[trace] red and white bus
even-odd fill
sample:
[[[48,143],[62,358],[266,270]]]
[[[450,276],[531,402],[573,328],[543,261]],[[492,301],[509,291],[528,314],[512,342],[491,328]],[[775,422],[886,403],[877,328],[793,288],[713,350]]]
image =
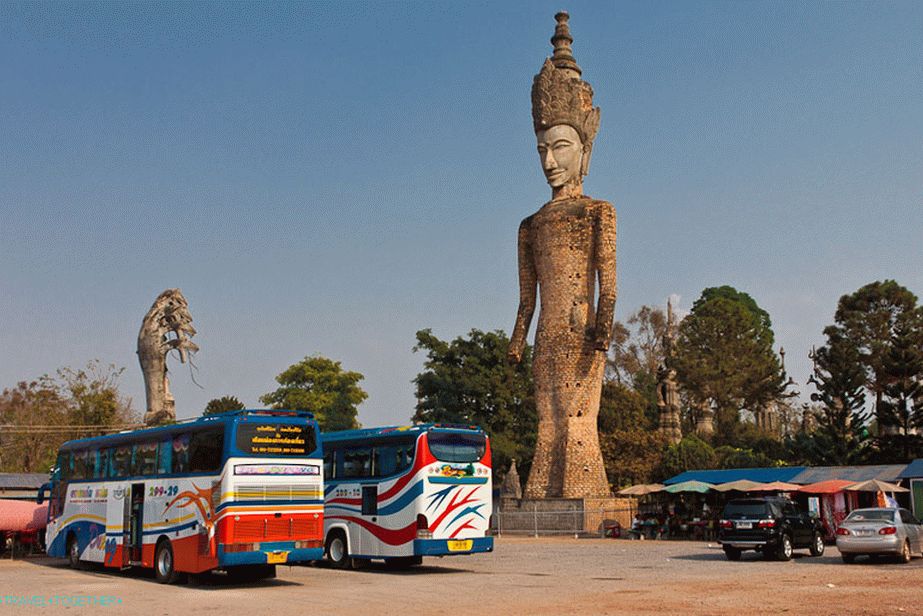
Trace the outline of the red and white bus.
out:
[[[246,410],[213,415],[167,426],[71,441],[62,445],[52,474],[46,543],[48,555],[68,558],[75,569],[89,561],[120,569],[136,566],[154,568],[158,582],[173,583],[186,574],[222,569],[241,579],[275,576],[275,564],[299,563],[323,558],[323,471],[317,425],[311,414],[298,411]]]
[[[325,489],[325,553],[335,567],[359,566],[372,559],[381,559],[392,565],[403,566],[419,564],[423,556],[460,555],[493,551],[493,539],[490,535],[490,518],[492,511],[492,477],[489,439],[483,431],[473,426],[427,424],[413,426],[350,430],[323,434]]]

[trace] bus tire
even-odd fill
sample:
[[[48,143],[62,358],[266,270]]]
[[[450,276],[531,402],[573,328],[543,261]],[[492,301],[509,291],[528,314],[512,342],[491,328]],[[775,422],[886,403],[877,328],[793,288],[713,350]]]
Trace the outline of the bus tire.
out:
[[[351,564],[351,559],[349,555],[348,550],[345,533],[340,529],[334,529],[328,536],[326,544],[326,555],[332,567],[339,569],[343,569],[348,568]]]
[[[154,565],[156,581],[162,584],[174,584],[179,580],[180,576],[175,567],[174,553],[169,539],[162,539],[157,545],[155,552],[155,560]]]
[[[72,569],[81,570],[83,567],[80,557],[79,543],[74,533],[69,533],[66,544],[67,548],[67,556],[69,565]]]

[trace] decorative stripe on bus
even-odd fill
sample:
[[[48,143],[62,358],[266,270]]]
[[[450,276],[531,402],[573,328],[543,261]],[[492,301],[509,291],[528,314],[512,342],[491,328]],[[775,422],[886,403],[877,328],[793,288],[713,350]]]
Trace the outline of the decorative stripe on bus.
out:
[[[416,538],[417,528],[415,521],[403,528],[397,529],[388,529],[363,519],[352,516],[327,516],[326,520],[342,520],[354,523],[361,526],[367,530],[378,539],[389,545],[395,546],[404,544],[414,540]]]
[[[428,482],[436,484],[483,484],[487,483],[487,477],[448,477],[437,476],[433,477],[428,477]]]
[[[310,505],[323,506],[323,500],[315,500],[281,501],[277,500],[255,501],[241,501],[225,502],[217,507],[216,514],[230,507],[236,508],[245,507],[278,508],[291,509],[301,505]]]

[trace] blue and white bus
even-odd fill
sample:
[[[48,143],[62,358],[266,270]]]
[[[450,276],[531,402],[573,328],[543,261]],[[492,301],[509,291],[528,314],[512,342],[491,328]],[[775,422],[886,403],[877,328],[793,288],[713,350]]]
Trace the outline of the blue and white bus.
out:
[[[382,559],[395,567],[419,564],[423,556],[459,555],[493,551],[493,539],[489,534],[492,505],[492,476],[489,440],[484,431],[476,427],[427,424],[404,427],[390,427],[323,433],[325,488],[325,553],[334,567],[359,566],[372,559]]]
[[[217,414],[171,425],[66,442],[62,445],[52,474],[46,543],[49,555],[67,558],[75,569],[89,561],[116,568],[153,567],[158,581],[172,584],[185,574],[222,569],[239,578],[272,577],[276,564],[321,560],[323,553],[323,490],[322,451],[314,416],[301,411],[247,410]]]

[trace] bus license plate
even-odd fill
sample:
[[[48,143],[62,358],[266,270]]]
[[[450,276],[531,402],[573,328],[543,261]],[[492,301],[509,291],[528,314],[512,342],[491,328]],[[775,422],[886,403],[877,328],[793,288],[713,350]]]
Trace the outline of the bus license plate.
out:
[[[448,540],[448,550],[452,552],[465,551],[470,551],[472,547],[473,541],[469,539],[470,540]]]
[[[267,564],[275,564],[286,563],[287,559],[288,552],[279,552],[277,553],[267,553]]]
[[[752,522],[737,522],[736,524],[736,528],[741,529],[752,529]]]

